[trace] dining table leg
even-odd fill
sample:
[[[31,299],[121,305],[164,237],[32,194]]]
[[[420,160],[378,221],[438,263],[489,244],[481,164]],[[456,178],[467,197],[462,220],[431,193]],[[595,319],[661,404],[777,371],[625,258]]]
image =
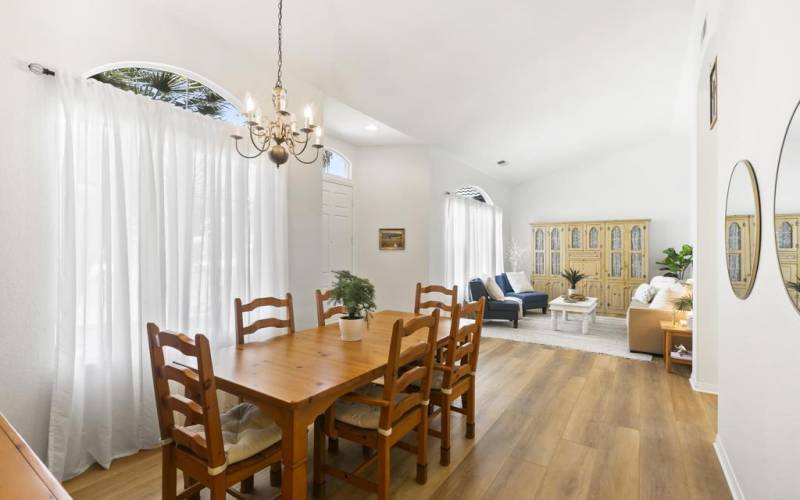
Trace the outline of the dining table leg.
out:
[[[282,460],[283,464],[282,493],[281,497],[285,499],[298,500],[307,498],[307,428],[310,423],[297,414],[289,414],[282,425]]]

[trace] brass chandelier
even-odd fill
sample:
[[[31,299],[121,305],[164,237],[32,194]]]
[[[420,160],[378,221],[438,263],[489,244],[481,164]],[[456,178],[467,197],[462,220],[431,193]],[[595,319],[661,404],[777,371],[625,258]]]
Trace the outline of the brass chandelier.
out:
[[[275,113],[273,119],[264,119],[249,94],[246,98],[245,123],[248,129],[245,133],[249,138],[255,151],[253,155],[245,154],[238,145],[243,138],[238,129],[231,137],[235,140],[237,152],[242,156],[249,159],[258,157],[265,153],[277,167],[287,162],[291,155],[304,164],[312,164],[318,159],[320,151],[324,146],[321,141],[322,135],[322,128],[314,122],[311,106],[306,106],[303,126],[299,129],[293,114],[287,110],[287,94],[282,82],[282,0],[278,1],[278,56],[277,79],[272,92],[272,101]],[[303,160],[302,156],[310,145],[315,152],[313,159]]]

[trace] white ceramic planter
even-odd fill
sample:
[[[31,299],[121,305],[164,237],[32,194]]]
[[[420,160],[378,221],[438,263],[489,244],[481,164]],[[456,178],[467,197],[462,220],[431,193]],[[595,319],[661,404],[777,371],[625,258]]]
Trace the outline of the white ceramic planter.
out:
[[[364,318],[356,319],[348,319],[344,317],[340,317],[339,320],[340,333],[342,341],[360,341],[366,328],[366,322]]]
[[[576,289],[572,288],[569,288],[568,291],[568,296],[571,296],[575,294],[576,293]]]

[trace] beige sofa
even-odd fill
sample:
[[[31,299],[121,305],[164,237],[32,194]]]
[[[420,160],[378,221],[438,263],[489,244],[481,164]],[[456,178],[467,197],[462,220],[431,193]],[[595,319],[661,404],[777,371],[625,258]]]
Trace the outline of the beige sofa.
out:
[[[664,350],[664,336],[660,326],[662,320],[673,321],[673,308],[653,308],[650,304],[632,298],[627,313],[627,327],[628,347],[631,352],[639,352],[662,355]],[[676,315],[677,319],[685,319],[685,313],[679,311]]]

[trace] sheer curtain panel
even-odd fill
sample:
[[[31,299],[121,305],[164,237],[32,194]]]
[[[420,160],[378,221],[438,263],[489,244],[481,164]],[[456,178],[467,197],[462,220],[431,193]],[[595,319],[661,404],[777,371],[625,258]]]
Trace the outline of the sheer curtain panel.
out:
[[[495,275],[503,272],[503,241],[502,236],[503,216],[501,208],[471,199],[459,196],[450,195],[446,197],[445,232],[445,279],[448,286],[452,284],[458,285],[460,294],[465,298],[469,297],[469,280],[484,275]]]
[[[52,111],[56,137],[42,146],[54,148],[53,174],[59,178],[59,219],[57,351],[49,430],[48,465],[58,478],[71,478],[95,462],[107,468],[113,459],[159,443],[145,329],[148,320],[180,332],[206,334],[216,347],[234,344],[233,298],[283,294],[287,283],[286,186],[285,169],[279,170],[264,160],[245,161],[236,154],[229,139],[230,125],[160,102],[119,90],[109,85],[60,73],[51,88],[58,105]]]

